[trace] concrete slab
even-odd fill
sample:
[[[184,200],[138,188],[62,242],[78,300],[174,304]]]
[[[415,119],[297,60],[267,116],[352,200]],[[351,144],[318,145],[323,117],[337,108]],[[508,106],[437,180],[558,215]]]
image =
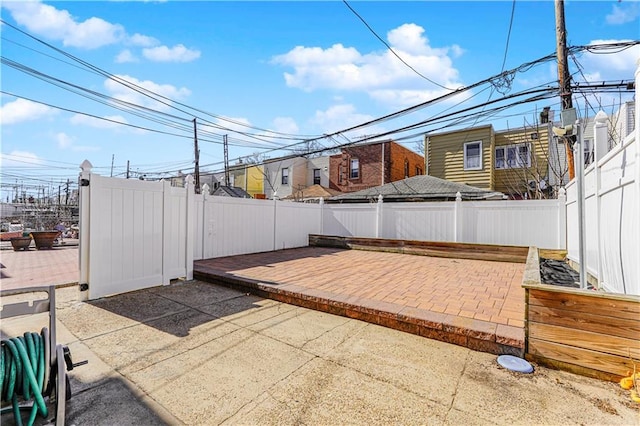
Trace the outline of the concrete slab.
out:
[[[618,385],[535,366],[533,375],[519,375],[499,368],[493,355],[348,318],[341,317],[240,294],[229,299],[215,299],[215,294],[226,294],[226,290],[213,286],[186,282],[178,290],[171,285],[118,296],[100,306],[73,300],[74,289],[60,289],[58,300],[65,300],[58,308],[61,343],[69,343],[75,360],[89,359],[89,364],[70,371],[74,394],[67,407],[67,424],[115,425],[126,424],[315,424],[332,425],[355,424],[466,424],[582,424],[589,425],[638,424],[639,408]],[[3,319],[0,328],[3,333],[35,325],[34,319],[11,325]],[[145,294],[154,302],[140,312],[126,312],[144,301]],[[200,299],[187,294],[190,287],[208,301],[218,300],[203,306]],[[12,424],[11,416],[4,415],[1,424]]]

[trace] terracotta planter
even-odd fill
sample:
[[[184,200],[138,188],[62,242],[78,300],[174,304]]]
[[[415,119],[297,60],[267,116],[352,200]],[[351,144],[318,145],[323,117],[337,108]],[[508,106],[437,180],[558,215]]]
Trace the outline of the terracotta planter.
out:
[[[55,239],[57,238],[60,233],[59,231],[32,231],[31,234],[35,242],[36,247],[38,250],[43,249],[49,249],[53,248],[53,244]]]
[[[29,250],[29,247],[31,243],[31,236],[27,236],[29,237],[17,237],[11,238],[11,244],[14,250],[14,251],[25,250]]]

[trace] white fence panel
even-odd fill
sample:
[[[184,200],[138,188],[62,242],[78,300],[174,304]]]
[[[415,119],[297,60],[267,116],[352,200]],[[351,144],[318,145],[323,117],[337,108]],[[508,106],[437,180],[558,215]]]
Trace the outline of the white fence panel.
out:
[[[205,235],[204,222],[204,194],[196,194],[194,197],[194,218],[193,216],[194,224],[194,231],[193,240],[194,246],[193,248],[194,252],[193,256],[195,260],[200,260],[204,258],[203,247]]]
[[[564,248],[564,241],[560,240],[560,233],[558,217],[559,200],[504,200],[502,201],[467,201],[461,203],[462,209],[461,237],[460,242],[490,244],[529,246],[536,246],[542,248]]]
[[[275,201],[246,199],[227,197],[213,197],[205,197],[203,218],[204,222],[203,227],[205,231],[203,250],[203,258],[212,258],[224,256],[269,251],[274,249]]]
[[[640,295],[640,283],[639,246],[638,242],[640,209],[638,199],[640,190],[637,181],[637,141],[634,134],[630,134],[623,142],[601,158],[596,160],[597,164],[588,168],[585,173],[585,201],[584,208],[586,233],[585,238],[587,272],[597,278],[603,288],[611,292],[626,294]],[[567,187],[567,224],[568,258],[579,263],[579,245],[577,199],[577,187],[574,180]]]
[[[164,238],[164,255],[163,264],[165,284],[168,284],[168,279],[186,276],[187,272],[186,257],[187,243],[187,193],[184,188],[176,187],[171,187],[170,182],[164,181],[164,221],[165,225],[163,234]]]
[[[308,234],[321,234],[321,222],[322,206],[315,204],[298,203],[278,201],[276,204],[276,216],[275,249],[283,249],[295,247],[303,247],[308,245]]]
[[[376,237],[376,225],[377,215],[376,204],[324,204],[323,213],[322,233],[326,235],[343,236],[372,237]]]
[[[381,238],[434,241],[455,241],[455,217],[454,212],[455,202],[417,202],[415,203],[383,203],[383,222]]]
[[[92,174],[91,179],[89,222],[89,264],[88,271],[89,291],[88,298],[93,299],[110,295],[158,285],[163,282],[163,183],[107,178]]]

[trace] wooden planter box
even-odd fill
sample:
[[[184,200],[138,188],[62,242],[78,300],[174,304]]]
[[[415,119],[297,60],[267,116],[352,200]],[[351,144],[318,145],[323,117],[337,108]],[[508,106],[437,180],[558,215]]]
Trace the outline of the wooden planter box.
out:
[[[635,364],[640,372],[640,297],[635,296],[606,293],[597,290],[575,289],[541,283],[538,249],[532,246],[529,251],[523,284],[526,299],[525,312],[525,358],[546,366],[606,380],[616,381],[632,372]]]

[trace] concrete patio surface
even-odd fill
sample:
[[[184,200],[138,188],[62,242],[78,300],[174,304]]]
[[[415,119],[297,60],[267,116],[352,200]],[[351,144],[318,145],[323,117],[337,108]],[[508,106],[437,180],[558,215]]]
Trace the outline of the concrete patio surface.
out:
[[[530,376],[513,373],[501,368],[493,355],[356,320],[265,299],[222,286],[192,280],[89,302],[77,302],[78,286],[57,289],[58,340],[69,345],[75,361],[87,359],[90,364],[71,370],[73,397],[67,404],[67,425],[241,424],[246,425],[293,424],[331,425],[358,424],[374,425],[405,424],[551,424],[638,425],[638,408],[618,385],[539,367]],[[3,336],[38,330],[47,322],[44,315],[3,319],[1,326]],[[10,416],[3,416],[2,425],[14,424]]]

